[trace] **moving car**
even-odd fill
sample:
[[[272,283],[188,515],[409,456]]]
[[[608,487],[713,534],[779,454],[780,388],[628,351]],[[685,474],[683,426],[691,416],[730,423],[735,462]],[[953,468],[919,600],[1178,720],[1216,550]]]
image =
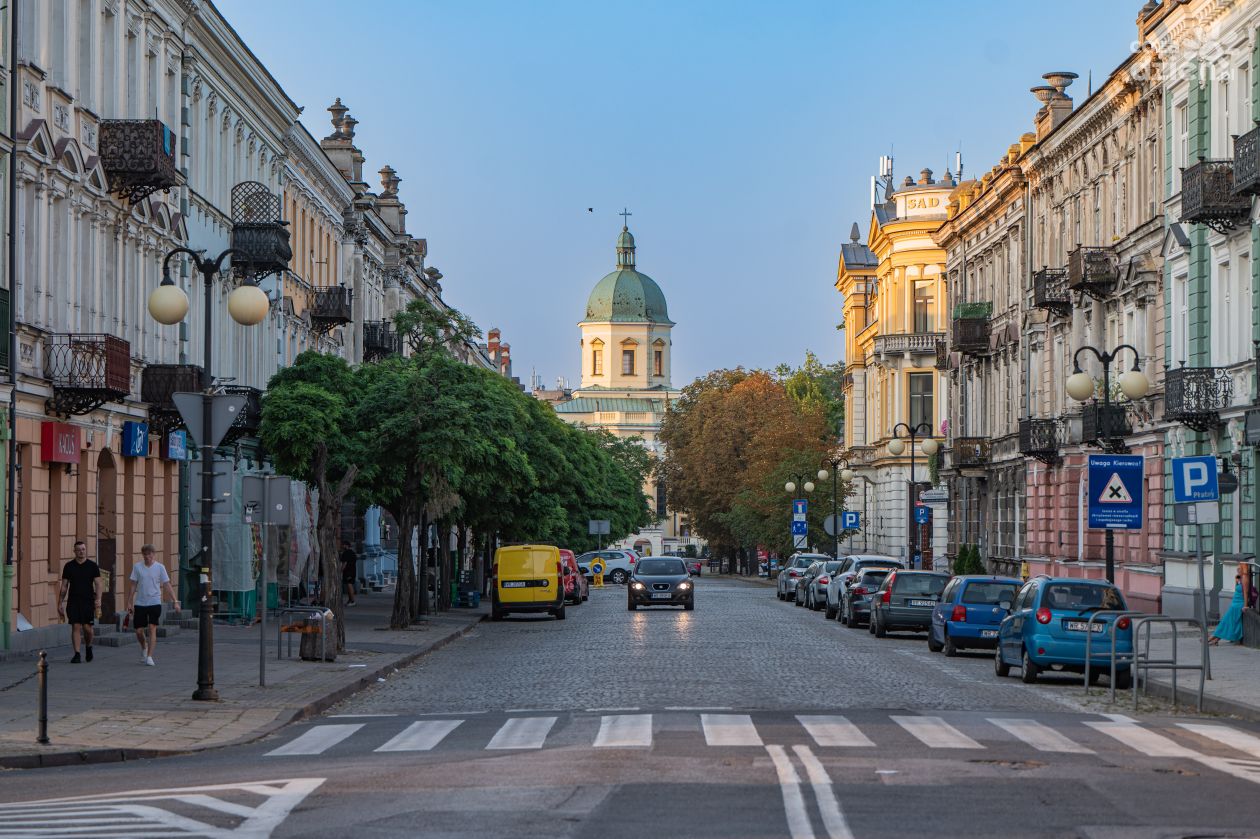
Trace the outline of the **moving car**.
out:
[[[851,578],[851,585],[846,585],[838,617],[841,623],[852,628],[859,628],[869,620],[872,600],[885,578],[892,572],[892,568],[881,566],[871,566],[857,572],[856,576]]]
[[[522,545],[503,547],[496,550],[491,572],[492,586],[491,619],[497,621],[512,613],[548,612],[560,621],[565,619],[565,572],[559,549],[553,546]]]
[[[638,555],[633,551],[621,549],[606,549],[597,551],[588,552],[578,557],[578,563],[589,568],[590,564],[597,558],[603,561],[605,579],[617,584],[625,583],[633,573],[635,564],[639,559]]]
[[[633,611],[640,606],[682,606],[687,610],[693,610],[695,605],[694,586],[683,560],[675,557],[649,557],[639,561],[627,587],[627,609]]]
[[[992,649],[996,647],[999,625],[1008,612],[1000,605],[1003,600],[1012,601],[1023,582],[1016,578],[977,575],[955,577],[947,584],[933,613],[928,636],[928,649],[933,652],[944,651],[946,656],[954,656],[959,649],[971,648]]]
[[[885,578],[873,599],[871,607],[870,632],[878,637],[884,637],[889,631],[908,630],[919,632],[928,631],[932,615],[942,591],[950,579],[950,575],[942,572],[895,569]]]
[[[808,608],[815,611],[822,609],[826,599],[826,590],[832,575],[838,571],[843,564],[843,560],[831,559],[821,563],[815,563],[819,567],[811,577],[808,573],[798,585],[798,592],[801,588],[805,588],[804,605]]]
[[[807,568],[816,561],[827,559],[826,555],[798,553],[788,559],[778,574],[776,584],[776,596],[781,600],[787,600],[795,596],[797,582]]]
[[[572,551],[565,549],[560,549],[559,551],[564,570],[564,586],[566,602],[578,606],[589,598],[589,584],[584,573],[579,567]]]
[[[842,558],[843,564],[837,573],[833,574],[827,586],[825,602],[826,616],[830,618],[839,616],[843,603],[843,595],[855,576],[863,570],[874,567],[883,568],[905,568],[903,561],[895,557],[873,554],[854,554]]]
[[[1044,671],[1084,673],[1086,636],[1092,633],[1090,656],[1091,682],[1111,669],[1110,639],[1113,623],[1117,634],[1117,657],[1116,688],[1122,690],[1131,686],[1132,620],[1127,616],[1101,615],[1091,628],[1089,618],[1099,611],[1127,609],[1124,599],[1117,587],[1105,580],[1089,580],[1074,578],[1036,577],[1022,586],[1010,607],[1010,614],[1000,623],[994,669],[999,677],[1007,676],[1011,667],[1020,667],[1022,681],[1033,684]]]

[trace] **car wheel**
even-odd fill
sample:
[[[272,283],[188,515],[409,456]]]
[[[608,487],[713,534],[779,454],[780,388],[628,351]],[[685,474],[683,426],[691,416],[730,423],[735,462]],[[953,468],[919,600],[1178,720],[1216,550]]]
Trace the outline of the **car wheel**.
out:
[[[837,615],[837,609],[831,605],[829,601],[828,601],[824,609],[824,613],[825,619],[834,619]]]
[[[1091,668],[1088,675],[1088,684],[1092,686],[1097,684],[1103,674],[1098,668]]]
[[[628,578],[628,574],[622,569],[615,569],[610,576],[611,581],[615,584],[624,584]]]
[[[694,600],[686,602],[684,609],[689,611],[694,610],[695,606]]]
[[[867,627],[869,634],[874,635],[875,633],[875,613],[872,609],[872,611],[868,616],[867,623]]]
[[[943,645],[935,640],[933,630],[929,628],[928,632],[927,645],[929,651],[933,653],[938,653],[942,650]]]
[[[1025,647],[1023,654],[1021,666],[1021,680],[1027,684],[1032,684],[1036,682],[1040,671],[1036,664],[1032,660],[1026,648]]]
[[[1010,669],[1010,665],[1005,663],[1001,655],[1000,646],[995,652],[995,673],[997,677],[1004,678],[1009,676]]]
[[[873,633],[878,638],[884,638],[887,634],[887,628],[883,620],[879,617],[878,613],[875,613],[872,618]]]
[[[563,604],[553,611],[553,615],[556,620],[566,620],[566,608],[564,604]]]
[[[958,653],[958,649],[952,640],[947,629],[943,629],[943,634],[944,640],[942,646],[943,651],[945,656],[950,657],[955,657]]]
[[[491,620],[496,622],[503,620],[505,613],[503,610],[496,608],[492,608],[491,613]]]
[[[627,609],[630,611],[635,611],[637,607],[635,603],[631,601],[627,601]]]
[[[1132,688],[1132,669],[1127,669],[1122,671],[1118,671],[1116,675],[1115,686],[1116,690],[1128,690]]]
[[[813,603],[812,608],[815,612],[823,609],[824,603],[819,601],[819,599],[816,593],[813,597]]]

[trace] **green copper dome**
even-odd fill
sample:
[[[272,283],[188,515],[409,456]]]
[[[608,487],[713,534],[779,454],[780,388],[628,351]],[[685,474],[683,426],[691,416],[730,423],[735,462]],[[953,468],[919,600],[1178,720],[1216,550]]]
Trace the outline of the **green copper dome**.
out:
[[[635,270],[634,255],[635,247],[633,235],[624,227],[617,240],[618,267],[598,282],[589,297],[584,320],[588,322],[646,322],[670,324],[665,296],[653,278]]]

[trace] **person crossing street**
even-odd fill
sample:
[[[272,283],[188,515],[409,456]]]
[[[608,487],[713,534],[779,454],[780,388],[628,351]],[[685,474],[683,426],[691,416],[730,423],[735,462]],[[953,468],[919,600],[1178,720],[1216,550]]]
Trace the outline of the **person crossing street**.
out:
[[[131,586],[131,597],[128,614],[133,621],[134,629],[141,648],[141,663],[154,667],[153,653],[156,645],[157,629],[161,616],[163,590],[167,593],[176,610],[180,609],[179,601],[171,585],[169,574],[163,564],[156,562],[156,547],[150,543],[141,547],[142,563],[135,564],[130,575]]]

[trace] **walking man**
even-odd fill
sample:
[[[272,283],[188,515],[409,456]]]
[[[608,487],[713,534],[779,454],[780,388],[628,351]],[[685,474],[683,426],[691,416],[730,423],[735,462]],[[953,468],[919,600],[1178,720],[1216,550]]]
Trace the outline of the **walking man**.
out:
[[[339,558],[342,568],[342,586],[349,598],[348,605],[352,606],[356,605],[356,594],[355,585],[357,574],[357,555],[351,547],[349,540],[342,539],[342,551]]]
[[[101,606],[100,570],[98,564],[87,558],[87,546],[83,540],[76,540],[73,546],[74,558],[63,567],[58,598],[58,614],[70,623],[72,628],[71,637],[74,654],[70,663],[80,663],[83,659],[81,655],[81,636],[85,642],[85,655],[87,663],[93,661],[93,624]]]
[[[177,611],[181,608],[171,584],[169,575],[164,565],[155,561],[156,551],[154,544],[144,544],[141,549],[143,562],[133,567],[130,577],[132,583],[131,602],[127,613],[132,617],[137,638],[141,648],[141,663],[154,667],[153,653],[156,645],[157,629],[161,617],[163,589],[168,595]]]

